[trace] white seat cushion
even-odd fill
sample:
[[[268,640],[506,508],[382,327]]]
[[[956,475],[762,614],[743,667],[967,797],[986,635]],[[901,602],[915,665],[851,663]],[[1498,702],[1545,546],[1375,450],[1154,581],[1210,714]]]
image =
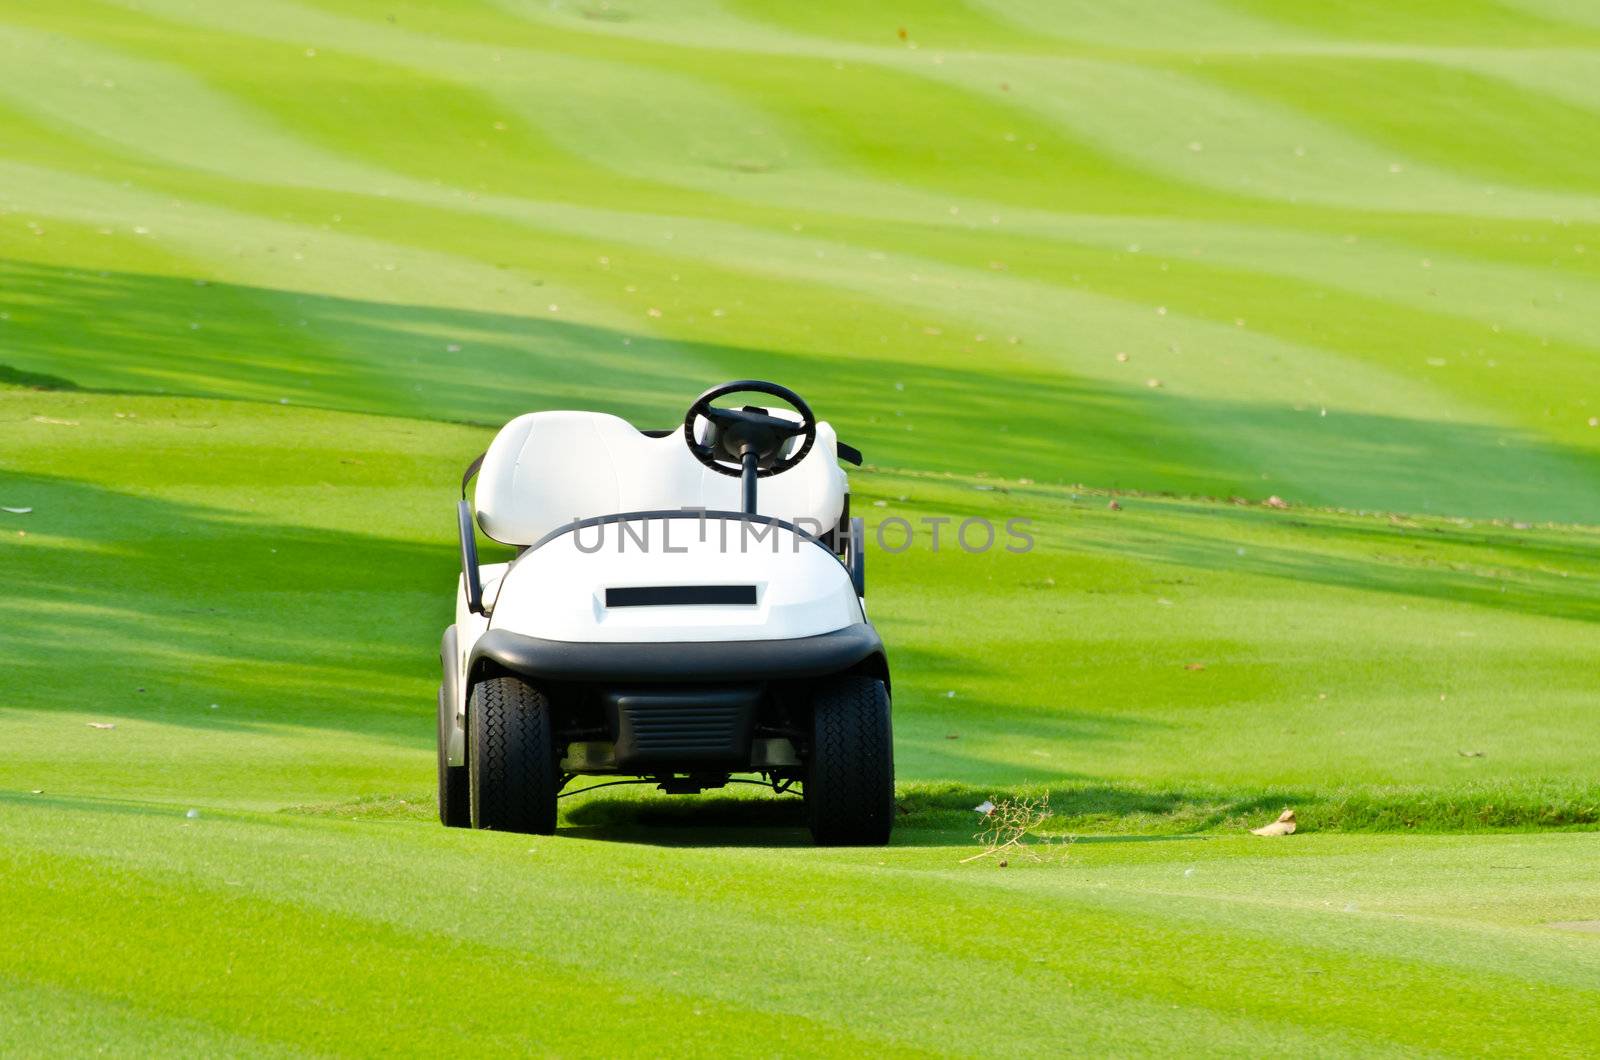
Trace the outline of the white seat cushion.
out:
[[[530,545],[575,520],[621,513],[703,507],[710,510],[739,511],[740,479],[712,472],[691,455],[679,430],[664,438],[649,438],[623,419],[600,412],[551,411],[526,414],[509,422],[492,441],[480,470],[475,498],[479,524],[490,538],[509,545]],[[829,424],[819,421],[814,448],[798,465],[776,476],[762,478],[758,486],[758,513],[793,522],[812,532],[833,528],[842,512],[848,481],[838,464],[836,435]]]

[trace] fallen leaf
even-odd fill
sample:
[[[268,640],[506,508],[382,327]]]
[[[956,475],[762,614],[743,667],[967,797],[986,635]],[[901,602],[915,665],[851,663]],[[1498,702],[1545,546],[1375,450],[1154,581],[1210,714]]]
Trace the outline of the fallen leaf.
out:
[[[1480,758],[1485,756],[1485,753],[1481,751],[1475,751],[1461,750],[1457,752],[1461,757],[1474,758]]]
[[[96,729],[104,730],[115,729],[115,723],[91,722],[87,723],[88,727]]]
[[[1252,834],[1260,836],[1278,836],[1292,834],[1296,831],[1296,815],[1292,809],[1285,809],[1276,821],[1256,829],[1252,829]]]
[[[946,735],[946,740],[955,740],[960,738],[959,734],[951,733]]]
[[[1189,671],[1202,671],[1206,669],[1204,663],[1194,662],[1189,663],[1186,663],[1184,668]]]
[[[1121,511],[1121,506],[1119,502],[1115,500],[1111,500],[1107,506],[1109,510],[1116,511]]]
[[[61,419],[38,415],[32,417],[33,421],[45,424],[68,426],[79,426],[79,421]]]
[[[1276,509],[1287,509],[1290,505],[1277,495],[1273,495],[1263,502],[1264,506]]]

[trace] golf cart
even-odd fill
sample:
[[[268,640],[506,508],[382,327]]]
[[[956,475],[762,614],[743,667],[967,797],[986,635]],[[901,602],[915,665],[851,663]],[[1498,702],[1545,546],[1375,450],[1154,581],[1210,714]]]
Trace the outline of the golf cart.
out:
[[[651,784],[668,793],[696,793],[740,781],[803,794],[810,832],[819,845],[887,843],[894,809],[889,670],[881,640],[865,616],[861,520],[850,518],[847,478],[838,461],[861,462],[792,390],[749,379],[712,388],[693,401],[680,429],[643,432],[611,414],[569,411],[534,412],[511,420],[463,476],[459,518],[462,569],[454,624],[444,633],[438,713],[439,812],[444,825],[551,835],[563,789],[578,776]],[[475,530],[518,551],[510,563],[479,563]],[[714,404],[735,394],[766,394],[789,408]]]

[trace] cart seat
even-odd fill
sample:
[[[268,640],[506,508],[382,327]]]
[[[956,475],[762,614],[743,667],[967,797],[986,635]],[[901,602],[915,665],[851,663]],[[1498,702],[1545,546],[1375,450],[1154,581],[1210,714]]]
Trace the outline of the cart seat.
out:
[[[647,436],[619,417],[596,412],[550,411],[526,414],[511,421],[497,435],[484,457],[474,498],[480,527],[493,540],[516,546],[533,545],[552,532],[579,519],[633,512],[702,508],[718,511],[740,511],[740,479],[710,471],[689,452],[680,430],[661,438]],[[818,421],[814,448],[794,468],[758,482],[758,513],[792,522],[813,533],[833,528],[842,514],[847,488],[846,475],[838,463],[836,434],[828,423]]]

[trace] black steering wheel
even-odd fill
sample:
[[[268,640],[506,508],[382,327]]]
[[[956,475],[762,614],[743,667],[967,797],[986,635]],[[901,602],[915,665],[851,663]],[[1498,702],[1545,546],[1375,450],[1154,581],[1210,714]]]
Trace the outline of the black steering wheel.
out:
[[[755,454],[757,477],[767,477],[787,471],[803,460],[815,442],[816,420],[808,405],[794,391],[774,383],[756,380],[739,380],[713,387],[700,395],[690,407],[684,421],[684,437],[690,451],[702,464],[714,471],[732,477],[741,477],[746,454]],[[713,400],[735,393],[761,393],[776,397],[790,406],[800,417],[800,422],[772,415],[766,408],[749,405],[736,409],[713,406]],[[696,420],[704,418],[711,427],[703,444],[696,436]],[[804,439],[792,453],[780,457],[787,441],[801,435]]]

